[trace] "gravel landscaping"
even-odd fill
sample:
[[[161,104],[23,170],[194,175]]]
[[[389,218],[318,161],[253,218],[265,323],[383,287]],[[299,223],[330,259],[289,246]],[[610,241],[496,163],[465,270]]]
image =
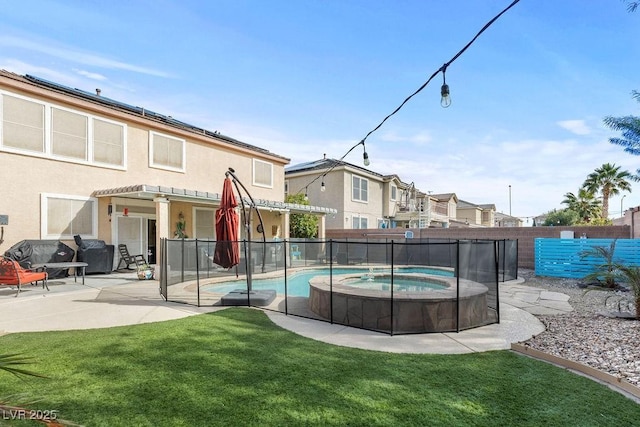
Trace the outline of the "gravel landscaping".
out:
[[[611,314],[618,309],[618,300],[625,297],[627,293],[592,290],[586,291],[578,286],[579,280],[545,277],[536,277],[532,270],[519,270],[519,277],[525,279],[525,285],[563,293],[570,296],[569,302],[575,311],[568,314],[536,316],[546,325],[546,331],[523,343],[524,345],[540,351],[584,364],[625,380],[640,387],[640,347],[639,343],[640,333],[640,321],[616,317]],[[629,310],[626,305],[622,310]]]

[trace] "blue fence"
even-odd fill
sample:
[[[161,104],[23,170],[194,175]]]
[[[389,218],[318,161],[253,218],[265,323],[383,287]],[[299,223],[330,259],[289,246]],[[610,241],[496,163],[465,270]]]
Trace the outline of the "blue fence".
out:
[[[596,266],[605,263],[604,258],[591,256],[580,258],[580,252],[596,247],[602,247],[609,248],[614,239],[570,239],[535,238],[535,275],[568,278],[582,278],[595,271]],[[618,239],[615,246],[614,257],[615,262],[631,265],[640,265],[640,240],[632,239]]]

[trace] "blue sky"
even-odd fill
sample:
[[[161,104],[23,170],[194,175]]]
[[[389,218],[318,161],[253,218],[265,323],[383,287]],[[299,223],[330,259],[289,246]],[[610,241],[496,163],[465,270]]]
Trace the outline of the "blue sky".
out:
[[[0,19],[0,68],[21,74],[28,74],[92,92],[100,87],[103,96],[145,108],[257,145],[291,159],[291,165],[327,157],[340,158],[474,37],[481,27],[509,4],[511,0],[241,0],[19,1],[2,0]],[[601,124],[605,116],[640,115],[640,104],[631,97],[631,90],[640,90],[640,11],[628,13],[624,0],[522,0],[479,37],[473,45],[446,70],[453,105],[444,110],[440,105],[441,74],[366,140],[371,170],[384,174],[398,174],[402,180],[434,193],[455,192],[459,198],[474,203],[495,203],[498,211],[528,218],[561,206],[565,192],[577,192],[587,175],[606,161],[634,171],[640,167],[640,158],[629,155],[607,141],[615,134]],[[624,208],[640,205],[640,190],[625,197]],[[344,160],[361,165],[362,151],[359,146]],[[620,215],[620,197],[610,200],[610,213]]]

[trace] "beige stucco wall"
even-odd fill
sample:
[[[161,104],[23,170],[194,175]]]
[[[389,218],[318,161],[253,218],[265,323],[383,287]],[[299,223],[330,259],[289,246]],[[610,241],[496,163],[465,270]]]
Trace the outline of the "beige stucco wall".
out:
[[[467,221],[471,224],[478,224],[478,225],[482,223],[482,213],[481,209],[473,207],[471,208],[459,208],[459,206],[456,210],[456,219],[459,221]]]
[[[76,163],[59,159],[46,158],[8,152],[0,150],[0,174],[3,184],[0,194],[0,215],[9,215],[9,224],[4,226],[4,243],[0,244],[0,253],[21,239],[41,239],[41,194],[45,193],[69,196],[88,197],[98,190],[145,184],[221,193],[225,172],[231,166],[238,178],[249,190],[254,199],[282,201],[284,193],[284,167],[288,160],[282,157],[232,146],[225,142],[204,136],[200,136],[184,130],[87,101],[0,77],[0,90],[25,96],[118,122],[126,125],[126,170]],[[149,130],[186,140],[185,172],[178,172],[149,167]],[[273,188],[268,188],[252,185],[253,158],[273,164]],[[107,213],[110,197],[99,198],[98,215],[98,237],[110,243],[112,239],[112,224]],[[191,204],[172,201],[170,209],[170,225],[173,232],[179,211],[183,212],[188,225],[193,224]],[[269,223],[281,224],[282,220],[269,212]],[[188,234],[192,236],[193,230],[188,228]],[[71,247],[75,248],[75,244],[67,240]],[[147,204],[154,206],[151,200]]]

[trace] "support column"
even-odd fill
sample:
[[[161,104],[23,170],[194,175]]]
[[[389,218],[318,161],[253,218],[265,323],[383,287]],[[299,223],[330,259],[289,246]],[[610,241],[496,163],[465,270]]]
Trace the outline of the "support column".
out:
[[[170,210],[170,201],[164,197],[156,197],[154,200],[156,211],[156,264],[161,265],[162,262],[160,249],[161,245],[161,239],[171,237]]]
[[[318,239],[325,239],[326,221],[326,215],[324,214],[319,216],[318,227]]]

